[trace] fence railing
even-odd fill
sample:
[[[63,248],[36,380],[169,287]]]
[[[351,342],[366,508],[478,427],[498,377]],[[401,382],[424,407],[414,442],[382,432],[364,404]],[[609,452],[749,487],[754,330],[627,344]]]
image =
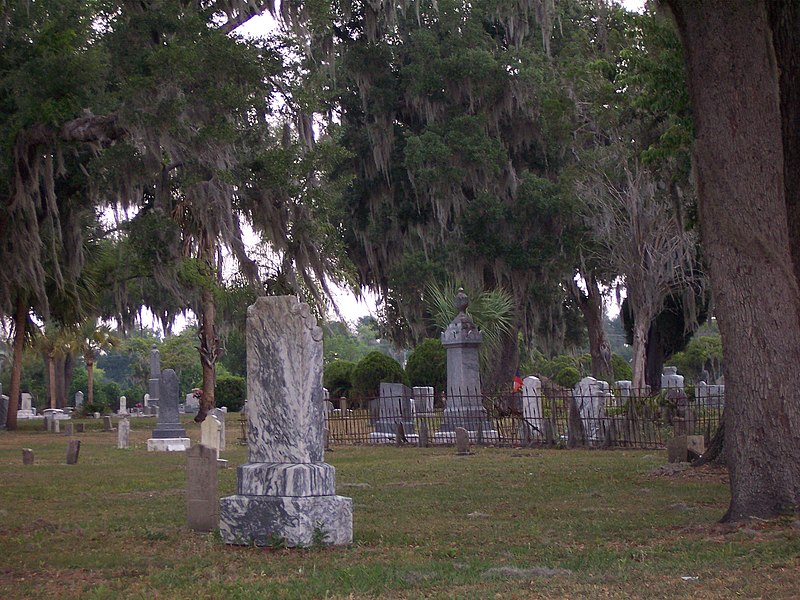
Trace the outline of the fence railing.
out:
[[[697,400],[680,390],[667,390],[655,395],[636,394],[625,389],[625,396],[609,392],[580,395],[568,390],[555,389],[538,395],[500,394],[495,396],[453,395],[446,399],[444,406],[413,402],[408,396],[387,396],[357,401],[331,402],[326,408],[326,425],[329,445],[345,445],[402,443],[425,445],[454,444],[456,427],[466,428],[472,443],[499,446],[536,446],[662,448],[673,435],[713,435],[719,423],[724,403],[723,395],[705,394]]]

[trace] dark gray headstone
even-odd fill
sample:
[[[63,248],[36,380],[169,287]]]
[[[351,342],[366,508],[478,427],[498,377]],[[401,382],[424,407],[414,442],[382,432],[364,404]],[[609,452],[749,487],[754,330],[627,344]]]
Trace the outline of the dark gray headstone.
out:
[[[83,423],[76,423],[75,426],[75,432],[78,433],[84,433],[85,431],[85,424]]]
[[[197,444],[187,450],[187,517],[188,527],[195,531],[215,531],[219,526],[218,470],[216,449]]]
[[[103,417],[103,423],[104,427],[103,431],[109,432],[114,430],[114,428],[112,422],[112,418],[110,415],[106,415],[104,416]]]
[[[74,424],[72,423],[66,423],[64,432],[66,435],[71,437],[74,433]]]
[[[30,448],[23,448],[22,453],[23,465],[34,465],[34,451]]]
[[[183,438],[187,437],[185,428],[180,424],[179,417],[179,385],[177,377],[174,370],[170,369],[164,369],[161,375],[160,385],[162,397],[159,400],[159,420],[157,425],[153,432],[152,437],[157,439],[178,438]]]
[[[75,439],[71,439],[68,444],[66,459],[66,463],[70,465],[77,464],[78,460],[81,442]]]
[[[418,447],[429,447],[429,431],[428,426],[426,421],[421,421],[418,428]]]

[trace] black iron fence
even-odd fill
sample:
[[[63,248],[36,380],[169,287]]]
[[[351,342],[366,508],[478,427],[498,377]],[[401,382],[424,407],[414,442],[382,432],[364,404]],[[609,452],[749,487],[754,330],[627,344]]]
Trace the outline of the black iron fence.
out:
[[[666,390],[652,396],[627,390],[603,390],[579,395],[570,390],[556,388],[539,394],[451,395],[446,400],[427,398],[421,402],[406,395],[382,397],[359,401],[333,400],[326,406],[326,424],[329,445],[392,444],[434,445],[455,443],[455,428],[464,427],[473,443],[497,446],[526,446],[663,448],[673,435],[703,435],[708,439],[716,431],[724,405],[723,392],[705,394],[695,399],[693,390]]]

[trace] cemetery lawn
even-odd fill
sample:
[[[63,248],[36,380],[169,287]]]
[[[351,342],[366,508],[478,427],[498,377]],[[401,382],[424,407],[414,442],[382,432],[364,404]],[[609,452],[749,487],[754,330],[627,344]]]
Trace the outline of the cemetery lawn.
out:
[[[665,451],[584,451],[476,448],[471,456],[456,456],[453,448],[337,447],[325,459],[337,468],[337,493],[354,498],[354,542],[350,547],[294,549],[225,546],[217,533],[196,533],[186,530],[184,454],[145,451],[153,420],[133,419],[130,450],[116,450],[116,434],[92,428],[76,437],[82,441],[78,465],[65,465],[67,437],[32,429],[0,434],[0,598],[299,598],[795,598],[800,597],[800,521],[797,516],[730,526],[717,523],[728,506],[728,485],[725,470],[711,467],[678,471],[664,469]],[[238,415],[228,415],[228,459],[233,467],[220,471],[220,496],[235,493],[237,464],[246,462],[246,447],[237,444]],[[23,467],[20,450],[27,446],[35,451],[35,465]],[[192,443],[199,441],[199,425],[185,421]]]

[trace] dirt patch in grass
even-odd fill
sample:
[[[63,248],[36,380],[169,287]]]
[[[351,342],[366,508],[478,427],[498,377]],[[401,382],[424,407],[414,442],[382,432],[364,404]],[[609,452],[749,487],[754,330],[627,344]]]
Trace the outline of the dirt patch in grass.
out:
[[[729,476],[727,468],[723,466],[708,464],[698,467],[693,467],[688,463],[670,463],[661,466],[650,472],[650,477],[657,478],[661,478],[665,477],[683,480],[689,480],[713,483],[729,484]]]

